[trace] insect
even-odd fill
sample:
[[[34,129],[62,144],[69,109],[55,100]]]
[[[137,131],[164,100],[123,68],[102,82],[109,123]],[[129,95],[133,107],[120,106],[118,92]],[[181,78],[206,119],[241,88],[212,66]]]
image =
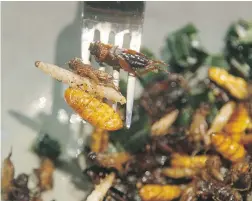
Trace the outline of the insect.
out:
[[[123,166],[126,162],[130,160],[131,158],[130,154],[126,152],[110,153],[95,153],[91,152],[88,157],[91,161],[95,161],[96,162],[103,167],[108,168],[114,168],[119,171],[121,171],[123,170]]]
[[[170,134],[162,136],[154,137],[153,138],[152,146],[157,148],[156,149],[159,151],[160,151],[165,154],[170,154],[176,152],[182,153],[185,154],[191,154],[194,150],[194,146],[188,139],[188,135],[186,135],[184,129],[182,128],[178,129],[173,129],[175,130],[168,133]]]
[[[172,155],[171,164],[172,167],[177,167],[194,168],[201,168],[205,167],[206,159],[207,161],[208,157],[209,156],[205,155],[192,156],[186,155],[181,155],[176,153]]]
[[[209,109],[209,105],[203,103],[200,106],[196,111],[193,116],[192,122],[189,129],[189,135],[188,140],[196,143],[197,146],[198,144],[198,148],[196,149],[199,149],[201,142],[205,142],[205,144],[209,144],[208,139],[205,137],[207,132],[208,126],[206,119],[206,117],[209,113],[210,107]]]
[[[140,173],[147,171],[151,171],[158,168],[159,167],[164,165],[169,159],[167,156],[156,153],[148,153],[146,150],[145,152],[141,152],[135,155],[133,159],[132,157],[132,160],[129,160],[126,165],[126,171],[129,172],[138,174],[138,173],[142,174]]]
[[[197,190],[195,185],[192,184],[190,185],[184,190],[183,191],[181,196],[179,200],[180,201],[196,201],[198,200],[197,195]]]
[[[113,108],[87,93],[80,89],[74,88],[69,88],[65,90],[65,100],[72,109],[77,113],[85,120],[86,120],[94,126],[106,130],[111,130],[109,131],[121,129],[123,127],[123,123],[118,113],[113,110]]]
[[[107,150],[108,146],[109,136],[107,131],[99,128],[95,128],[91,135],[91,151],[94,152],[103,152]]]
[[[230,101],[223,105],[219,112],[214,119],[209,130],[208,129],[207,135],[209,136],[212,134],[210,133],[218,132],[222,131],[222,130],[225,126],[229,120],[234,111],[236,106],[235,102],[231,101]]]
[[[245,148],[240,144],[233,140],[232,139],[231,137],[225,136],[221,134],[218,134],[215,133],[211,134],[211,140],[212,144],[219,153],[225,158],[233,162],[237,162],[243,160],[246,154]]]
[[[210,68],[209,69],[208,74],[210,79],[215,82],[220,86],[227,90],[232,96],[238,99],[243,100],[247,98],[248,97],[247,84],[245,80],[239,77],[236,77],[230,74],[225,70],[220,68],[212,67]]]
[[[55,169],[54,164],[49,158],[43,158],[41,161],[40,167],[41,168],[33,170],[39,179],[39,184],[41,191],[47,191],[52,189],[53,187],[53,174]]]
[[[14,166],[10,158],[11,158],[12,154],[12,150],[11,150],[8,156],[4,160],[2,166],[1,183],[1,190],[2,200],[8,200],[8,195],[11,191],[12,187],[12,181],[14,178],[14,173],[15,171]]]
[[[213,182],[205,181],[201,179],[196,179],[183,193],[181,197],[180,201],[197,201],[199,197],[200,198],[204,200],[208,200],[208,198],[212,198],[212,200],[217,201],[241,201],[243,200],[241,194],[229,186],[223,184],[219,182]]]
[[[233,187],[239,191],[246,191],[250,189],[251,188],[252,180],[252,164],[244,160],[244,161],[239,162],[232,165],[230,170],[225,178],[225,183],[226,183],[233,186]]]
[[[53,78],[68,85],[73,88],[78,88],[96,97],[101,98],[105,98],[114,102],[118,102],[122,104],[126,104],[126,100],[124,96],[117,90],[109,86],[105,86],[101,84],[95,84],[97,83],[88,77],[83,77],[75,73],[60,67],[52,64],[46,63],[40,61],[36,61],[34,65],[45,73],[49,75]]]
[[[224,128],[224,130],[232,135],[232,133],[243,133],[249,125],[250,121],[249,115],[247,109],[243,103],[239,103],[237,106],[237,107],[229,120],[227,124]]]
[[[201,178],[202,178],[207,181],[214,181],[212,180],[218,181],[222,181],[224,180],[223,175],[222,175],[220,170],[222,165],[220,157],[218,156],[212,155],[214,156],[211,156],[206,160],[205,167],[201,172]]]
[[[182,168],[178,167],[174,167],[176,168],[163,168],[162,170],[162,174],[168,177],[177,179],[180,178],[191,178],[195,176],[199,171],[198,169],[186,168],[180,167]]]
[[[106,86],[111,87],[117,90],[118,90],[114,84],[113,81],[113,77],[109,74],[103,71],[98,70],[94,69],[91,65],[85,64],[83,62],[80,58],[74,57],[76,58],[71,59],[68,63],[69,66],[74,72],[75,73],[83,77],[88,77],[92,80],[97,84],[101,84]]]
[[[175,185],[163,185],[147,184],[149,185],[145,185],[140,189],[139,194],[143,201],[170,201],[174,199],[179,197],[181,195],[182,191],[180,187]]]
[[[110,188],[112,186],[115,179],[115,175],[114,173],[110,173],[110,174],[105,177],[105,178],[101,180],[99,184],[95,186],[95,188],[87,198],[86,201],[98,201],[103,200],[106,195],[106,194]]]
[[[30,196],[30,190],[28,188],[27,183],[28,185],[29,176],[27,174],[21,173],[12,181],[13,183],[13,185],[12,190],[9,195],[9,200],[18,201],[29,201],[32,196]]]
[[[108,44],[101,43],[100,41],[95,41],[97,42],[90,43],[90,47],[89,48],[90,54],[94,56],[98,63],[102,64],[105,63],[111,66],[116,67],[120,67],[126,71],[127,72],[140,76],[146,73],[151,71],[153,72],[157,72],[160,70],[162,70],[160,66],[162,65],[166,65],[163,61],[152,60],[148,58],[143,54],[133,50],[120,48],[117,46],[115,46]],[[163,71],[167,71],[164,68]],[[139,70],[143,70],[140,73]]]
[[[171,112],[167,114],[159,120],[154,123],[151,128],[151,132],[152,136],[156,136],[163,135],[167,134],[170,127],[175,121],[179,113],[179,110],[176,109]]]
[[[152,83],[149,84],[145,89],[141,97],[140,102],[140,103],[150,116],[152,117],[153,121],[160,119],[161,117],[170,112],[174,110],[176,105],[180,105],[180,106],[187,101],[186,97],[187,91],[187,84],[183,77],[179,75],[175,74],[174,74],[166,79],[165,79]]]

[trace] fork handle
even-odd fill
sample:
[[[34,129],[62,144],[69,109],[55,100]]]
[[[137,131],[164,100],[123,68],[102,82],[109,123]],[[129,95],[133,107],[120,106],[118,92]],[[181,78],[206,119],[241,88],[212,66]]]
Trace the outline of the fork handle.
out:
[[[86,5],[93,8],[104,9],[110,10],[128,12],[126,11],[142,13],[144,10],[144,2],[142,1],[130,2],[132,1],[127,2],[119,1],[88,1],[84,3],[86,4]]]

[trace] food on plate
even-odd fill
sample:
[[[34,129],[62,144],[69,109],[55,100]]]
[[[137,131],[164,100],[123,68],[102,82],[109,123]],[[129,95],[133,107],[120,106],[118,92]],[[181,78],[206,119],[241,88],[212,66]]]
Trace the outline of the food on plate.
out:
[[[117,90],[111,87],[105,86],[100,84],[96,84],[93,80],[88,77],[83,77],[75,73],[57,66],[52,64],[47,63],[40,61],[35,61],[35,66],[41,70],[55,79],[56,79],[64,83],[69,85],[71,87],[75,88],[79,88],[82,90],[94,95],[94,96],[107,98],[109,100],[123,104],[125,104],[126,100],[124,96]]]
[[[166,71],[163,67],[167,65],[163,62],[158,60],[154,60],[150,59],[146,56],[143,54],[134,50],[129,49],[119,48],[118,46],[114,46],[110,44],[105,44],[100,42],[100,41],[97,41],[90,43],[89,52],[90,50],[91,55],[93,55],[97,61],[101,64],[105,63],[113,67],[119,67],[128,72],[134,75],[136,75],[140,76],[146,73],[151,71],[153,72],[157,72],[160,70]]]
[[[123,123],[120,117],[120,116],[112,107],[82,90],[77,88],[69,88],[65,90],[65,95],[64,93],[65,100],[70,107],[85,120],[95,126],[105,130],[117,130],[122,128],[123,127]]]

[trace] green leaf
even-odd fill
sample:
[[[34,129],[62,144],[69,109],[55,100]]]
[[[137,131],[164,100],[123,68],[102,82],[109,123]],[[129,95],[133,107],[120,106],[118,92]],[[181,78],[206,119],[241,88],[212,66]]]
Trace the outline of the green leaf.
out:
[[[225,41],[225,53],[227,60],[231,67],[231,72],[232,74],[244,77],[246,79],[251,79],[252,77],[252,22],[250,21],[251,22],[244,20],[239,20],[231,24],[226,34]]]
[[[194,25],[190,23],[186,25],[180,29],[169,34],[166,40],[166,45],[162,50],[162,56],[168,59],[167,63],[171,64],[171,67],[174,72],[183,72],[187,69],[194,71],[203,63],[207,55],[206,51],[202,46],[198,35],[198,31]]]
[[[198,94],[192,95],[189,97],[189,102],[194,109],[198,108],[200,104],[200,103],[205,102],[209,102],[208,95],[208,91],[203,91],[203,92]]]
[[[176,125],[179,127],[188,127],[190,125],[192,118],[193,112],[194,112],[193,108],[189,105],[187,106],[183,108],[182,108],[176,121],[175,124]]]
[[[40,156],[44,156],[49,158],[53,160],[55,160],[60,156],[61,152],[61,147],[59,143],[59,142],[54,139],[53,139],[47,134],[43,134],[45,135],[40,136],[36,139],[35,143],[32,147],[32,150],[37,154]]]
[[[163,80],[168,77],[167,73],[163,72],[156,73],[152,72],[150,72],[144,75],[140,78],[139,79],[140,82],[143,87],[145,87],[151,83],[155,82],[159,80]]]
[[[225,70],[229,70],[230,68],[230,67],[226,60],[224,55],[220,53],[221,54],[213,54],[208,56],[204,64],[211,67],[212,66],[218,67],[220,68],[224,68]]]

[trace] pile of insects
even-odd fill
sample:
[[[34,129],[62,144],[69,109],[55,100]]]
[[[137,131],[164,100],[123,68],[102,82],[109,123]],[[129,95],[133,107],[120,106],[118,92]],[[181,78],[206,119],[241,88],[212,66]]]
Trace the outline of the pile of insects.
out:
[[[197,30],[192,24],[188,25],[171,35],[167,43],[170,58],[165,62],[157,60],[150,52],[140,53],[133,50],[120,48],[97,41],[90,44],[90,52],[99,64],[121,69],[133,74],[138,78],[143,88],[142,96],[134,102],[132,125],[130,129],[125,129],[123,125],[125,110],[125,83],[121,80],[118,88],[114,85],[112,76],[105,72],[94,69],[91,65],[83,63],[81,59],[74,58],[68,62],[69,70],[64,69],[52,64],[39,61],[35,63],[36,67],[58,80],[69,85],[65,92],[65,101],[77,114],[92,125],[91,143],[84,147],[88,166],[83,172],[94,185],[94,189],[87,197],[86,201],[237,201],[252,201],[252,72],[251,60],[252,56],[252,40],[244,40],[244,33],[251,33],[252,25],[243,20],[232,25],[226,37],[226,50],[225,55],[211,56],[204,50],[197,38]],[[12,172],[4,175],[11,175],[6,181],[4,192],[11,197],[16,187]],[[50,145],[48,149],[39,149],[40,156],[49,157],[53,161],[59,155],[59,150],[55,153]],[[111,103],[120,103],[116,110],[112,108]],[[242,26],[244,30],[242,37],[238,33]],[[11,164],[9,155],[5,162],[6,165]]]
[[[21,173],[15,176],[15,167],[11,158],[13,153],[12,149],[8,156],[4,160],[2,165],[1,186],[1,199],[4,201],[10,200],[13,201],[42,201],[42,194],[53,189],[54,183],[53,176],[56,166],[55,162],[61,152],[59,143],[55,140],[50,138],[47,134],[43,134],[36,142],[33,147],[34,152],[37,154],[40,160],[40,164],[39,168],[35,168],[31,173]]]

